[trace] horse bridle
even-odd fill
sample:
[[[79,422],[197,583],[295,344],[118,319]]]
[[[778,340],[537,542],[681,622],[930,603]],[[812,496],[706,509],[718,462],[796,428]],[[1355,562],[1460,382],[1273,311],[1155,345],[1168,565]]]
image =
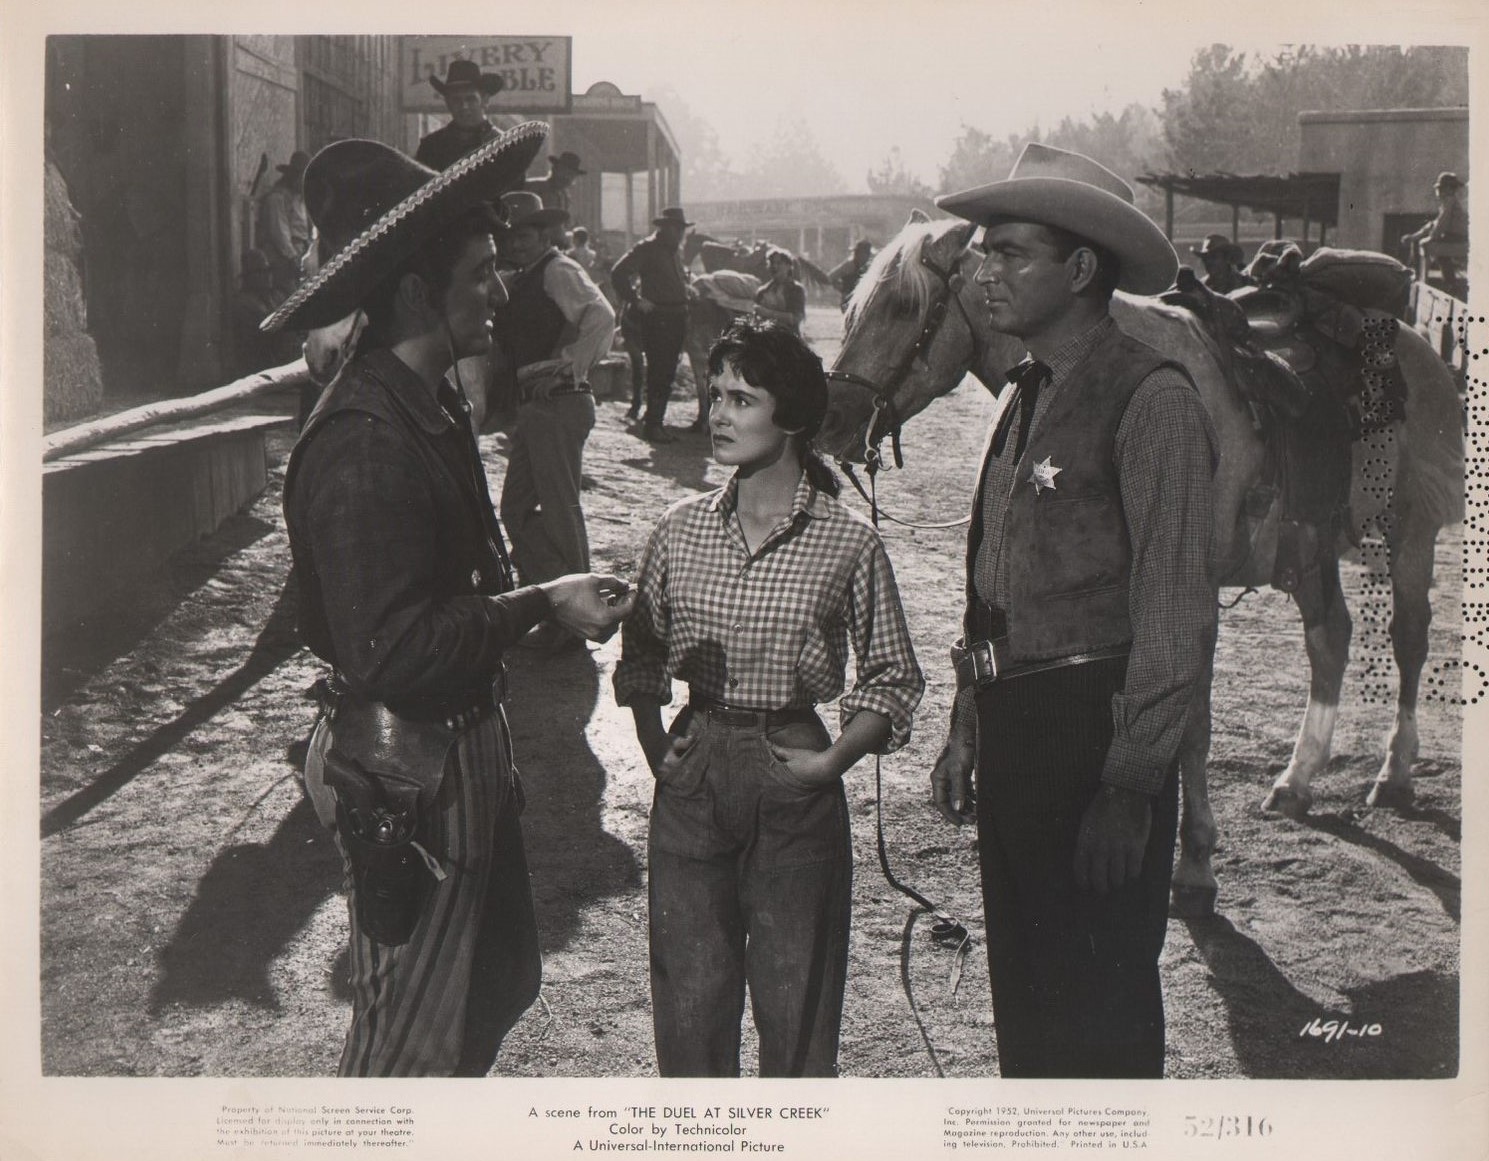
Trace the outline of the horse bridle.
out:
[[[863,459],[872,486],[883,461],[879,446],[886,435],[890,438],[895,468],[903,468],[901,441],[902,420],[893,401],[893,394],[903,382],[917,360],[923,360],[935,341],[947,315],[949,303],[954,302],[966,323],[973,347],[973,366],[980,366],[982,357],[976,327],[960,296],[966,279],[959,268],[960,256],[945,270],[923,253],[917,260],[940,280],[940,286],[929,307],[918,337],[882,384],[854,373],[834,369],[824,372],[827,379],[867,390],[873,397],[872,412],[864,428]],[[876,502],[859,480],[850,461],[846,457],[838,461],[838,466],[871,508],[876,525],[879,512]]]

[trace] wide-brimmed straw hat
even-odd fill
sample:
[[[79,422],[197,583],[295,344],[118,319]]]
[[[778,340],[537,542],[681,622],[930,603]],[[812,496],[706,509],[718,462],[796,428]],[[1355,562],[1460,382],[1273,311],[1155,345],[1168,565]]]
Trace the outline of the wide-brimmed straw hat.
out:
[[[1087,156],[1030,141],[1018,159],[1008,179],[937,198],[936,206],[983,225],[1012,221],[1056,226],[1109,250],[1121,262],[1119,289],[1140,294],[1156,294],[1170,287],[1178,269],[1178,256],[1158,226],[1135,206],[1132,188],[1120,177]]]
[[[307,209],[320,234],[321,269],[296,289],[261,325],[261,330],[309,329],[327,325],[349,315],[431,235],[470,208],[495,201],[523,179],[526,170],[540,150],[548,127],[529,121],[482,144],[440,173],[379,142],[352,138],[328,145],[312,159],[305,174],[304,191]]]
[[[502,75],[494,73],[483,73],[475,61],[464,59],[455,59],[448,67],[446,77],[442,80],[432,72],[428,79],[431,85],[443,96],[449,88],[471,87],[477,89],[487,96],[493,95],[501,90],[505,83]]]
[[[559,208],[545,208],[539,194],[525,190],[513,190],[502,195],[501,202],[506,211],[507,226],[512,229],[530,226],[541,229],[559,225],[568,221],[570,217],[569,211]]]
[[[673,224],[680,225],[684,227],[693,227],[695,222],[686,220],[684,210],[680,207],[673,206],[664,208],[657,217],[652,219],[652,225]]]

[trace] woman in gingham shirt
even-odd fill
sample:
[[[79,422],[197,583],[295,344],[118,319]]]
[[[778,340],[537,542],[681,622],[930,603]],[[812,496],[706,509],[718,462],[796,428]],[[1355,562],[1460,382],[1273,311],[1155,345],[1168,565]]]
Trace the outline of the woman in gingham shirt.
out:
[[[731,327],[710,352],[710,428],[716,460],[738,469],[724,488],[674,504],[653,531],[643,553],[636,610],[624,626],[622,658],[614,675],[617,700],[633,709],[639,739],[656,777],[649,841],[650,946],[654,1020],[659,1069],[665,1076],[737,1076],[746,982],[758,1031],[761,1076],[834,1075],[847,961],[852,859],[842,775],[866,754],[903,746],[923,687],[889,562],[875,529],[837,502],[838,481],[809,444],[826,414],[827,388],[819,357],[785,327],[744,321]],[[671,701],[673,677],[689,684],[689,703],[665,733],[659,708]],[[813,706],[840,696],[841,734],[832,741]],[[843,694],[850,642],[858,665],[854,687]]]

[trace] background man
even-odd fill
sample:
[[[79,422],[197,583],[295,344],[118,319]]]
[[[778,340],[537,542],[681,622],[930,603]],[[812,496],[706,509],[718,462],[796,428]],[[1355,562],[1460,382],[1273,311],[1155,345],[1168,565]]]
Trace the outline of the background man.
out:
[[[311,224],[303,196],[303,177],[310,157],[306,152],[296,150],[286,164],[276,166],[281,176],[261,200],[258,207],[255,247],[268,258],[273,289],[280,301],[293,290],[301,277],[303,261],[310,245]]]
[[[1206,273],[1201,281],[1208,288],[1218,294],[1227,294],[1234,289],[1254,283],[1241,271],[1244,255],[1240,247],[1222,234],[1214,233],[1206,236],[1199,247],[1191,247],[1191,252],[1201,259]]]
[[[840,306],[845,310],[847,303],[873,256],[873,245],[867,238],[858,240],[848,257],[828,274],[829,281],[840,291]]]
[[[524,189],[540,196],[544,208],[570,211],[570,196],[568,192],[576,177],[587,173],[582,167],[581,159],[577,153],[566,150],[556,156],[549,156],[550,170],[544,177],[527,179]]]
[[[496,315],[497,336],[516,374],[518,408],[501,500],[501,517],[511,536],[516,563],[524,583],[539,583],[567,573],[588,572],[590,557],[580,495],[583,445],[595,422],[595,404],[587,376],[609,347],[615,330],[615,311],[578,263],[557,251],[550,238],[569,216],[566,211],[543,207],[536,194],[523,190],[503,195],[509,227],[499,240],[502,257],[517,268],[505,281],[508,301]],[[545,622],[522,643],[548,649],[578,643],[578,638],[553,622]]]
[[[1435,217],[1416,231],[1403,236],[1401,241],[1408,249],[1408,263],[1425,278],[1426,264],[1436,262],[1446,290],[1460,295],[1466,291],[1460,287],[1460,263],[1466,263],[1468,236],[1468,214],[1459,199],[1463,184],[1455,173],[1443,171],[1434,184],[1434,194],[1438,202],[1438,211]]]
[[[1009,375],[1017,390],[991,438],[974,503],[969,540],[965,637],[957,657],[959,690],[947,743],[931,775],[933,799],[946,817],[960,823],[976,749],[976,815],[1000,1068],[1004,1077],[1162,1076],[1164,1057],[1163,1009],[1158,967],[1165,931],[1177,818],[1177,750],[1191,703],[1214,649],[1215,593],[1208,578],[1214,446],[1206,414],[1185,370],[1120,332],[1107,311],[1113,288],[1151,295],[1171,284],[1178,260],[1163,234],[1135,207],[1127,183],[1086,157],[1030,143],[1007,180],[938,199],[938,206],[983,225],[981,282],[994,327],[1023,339],[1032,357]]]
[[[329,262],[264,323],[266,329],[323,327],[362,309],[368,317],[358,351],[311,413],[286,469],[284,508],[299,591],[300,631],[308,647],[332,666],[306,763],[306,787],[322,823],[335,828],[349,886],[352,1021],[340,1063],[341,1075],[485,1075],[507,1031],[538,993],[540,970],[536,925],[519,820],[523,801],[502,713],[503,651],[545,616],[589,637],[608,636],[633,603],[619,578],[578,575],[516,590],[459,387],[445,378],[456,359],[491,347],[493,307],[501,301],[490,201],[517,183],[542,142],[542,126],[526,125],[482,145],[459,178],[434,172],[378,142],[348,139],[321,150],[306,172],[307,199]]]
[[[680,248],[690,226],[681,207],[667,207],[653,220],[654,232],[624,254],[611,271],[612,285],[623,300],[628,322],[634,325],[644,351],[646,382],[646,408],[643,424],[643,438],[656,443],[671,442],[676,438],[666,431],[663,422],[678,361],[686,338],[689,291]]]
[[[452,119],[449,123],[422,138],[416,150],[416,160],[436,170],[444,170],[477,147],[495,137],[498,132],[485,115],[486,99],[503,89],[504,82],[500,74],[484,74],[476,62],[462,59],[451,61],[444,81],[431,73],[429,82],[443,98]]]

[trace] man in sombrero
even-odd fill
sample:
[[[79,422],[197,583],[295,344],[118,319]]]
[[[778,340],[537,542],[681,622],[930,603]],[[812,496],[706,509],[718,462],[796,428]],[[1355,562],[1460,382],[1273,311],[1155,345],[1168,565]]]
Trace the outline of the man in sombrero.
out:
[[[1164,1021],[1158,962],[1165,934],[1177,817],[1177,752],[1184,725],[1211,656],[1216,613],[1208,571],[1214,443],[1208,419],[1186,369],[1120,331],[1108,312],[1114,289],[1152,295],[1170,286],[1178,259],[1162,232],[1135,207],[1128,184],[1086,156],[1030,143],[1007,180],[939,198],[937,205],[983,226],[979,273],[993,327],[1022,339],[1030,356],[1009,374],[1012,395],[991,435],[972,508],[964,637],[953,651],[959,687],[947,743],[931,775],[933,801],[950,821],[963,822],[972,814],[971,771],[976,768],[975,808],[1000,1072],[1009,1077],[1158,1077],[1164,1070]]]
[[[482,72],[478,63],[464,59],[451,60],[444,80],[432,73],[427,79],[442,97],[452,119],[444,126],[421,138],[414,159],[433,169],[444,170],[457,160],[496,136],[498,131],[486,117],[486,101],[505,86],[500,74]]]
[[[490,204],[518,182],[542,142],[545,127],[529,123],[496,137],[440,175],[376,141],[348,140],[328,146],[310,161],[304,180],[308,207],[321,235],[322,266],[263,323],[266,330],[318,328],[360,309],[367,316],[358,351],[319,400],[290,456],[283,490],[303,640],[334,671],[319,686],[323,711],[310,740],[305,784],[322,822],[334,828],[345,859],[350,898],[353,1017],[339,1066],[342,1075],[485,1075],[505,1034],[538,993],[540,960],[521,829],[522,788],[513,768],[503,710],[504,651],[545,617],[591,639],[608,636],[633,604],[619,578],[583,574],[516,589],[459,384],[446,377],[458,359],[490,348],[493,308],[502,301],[493,234],[502,226]]]

